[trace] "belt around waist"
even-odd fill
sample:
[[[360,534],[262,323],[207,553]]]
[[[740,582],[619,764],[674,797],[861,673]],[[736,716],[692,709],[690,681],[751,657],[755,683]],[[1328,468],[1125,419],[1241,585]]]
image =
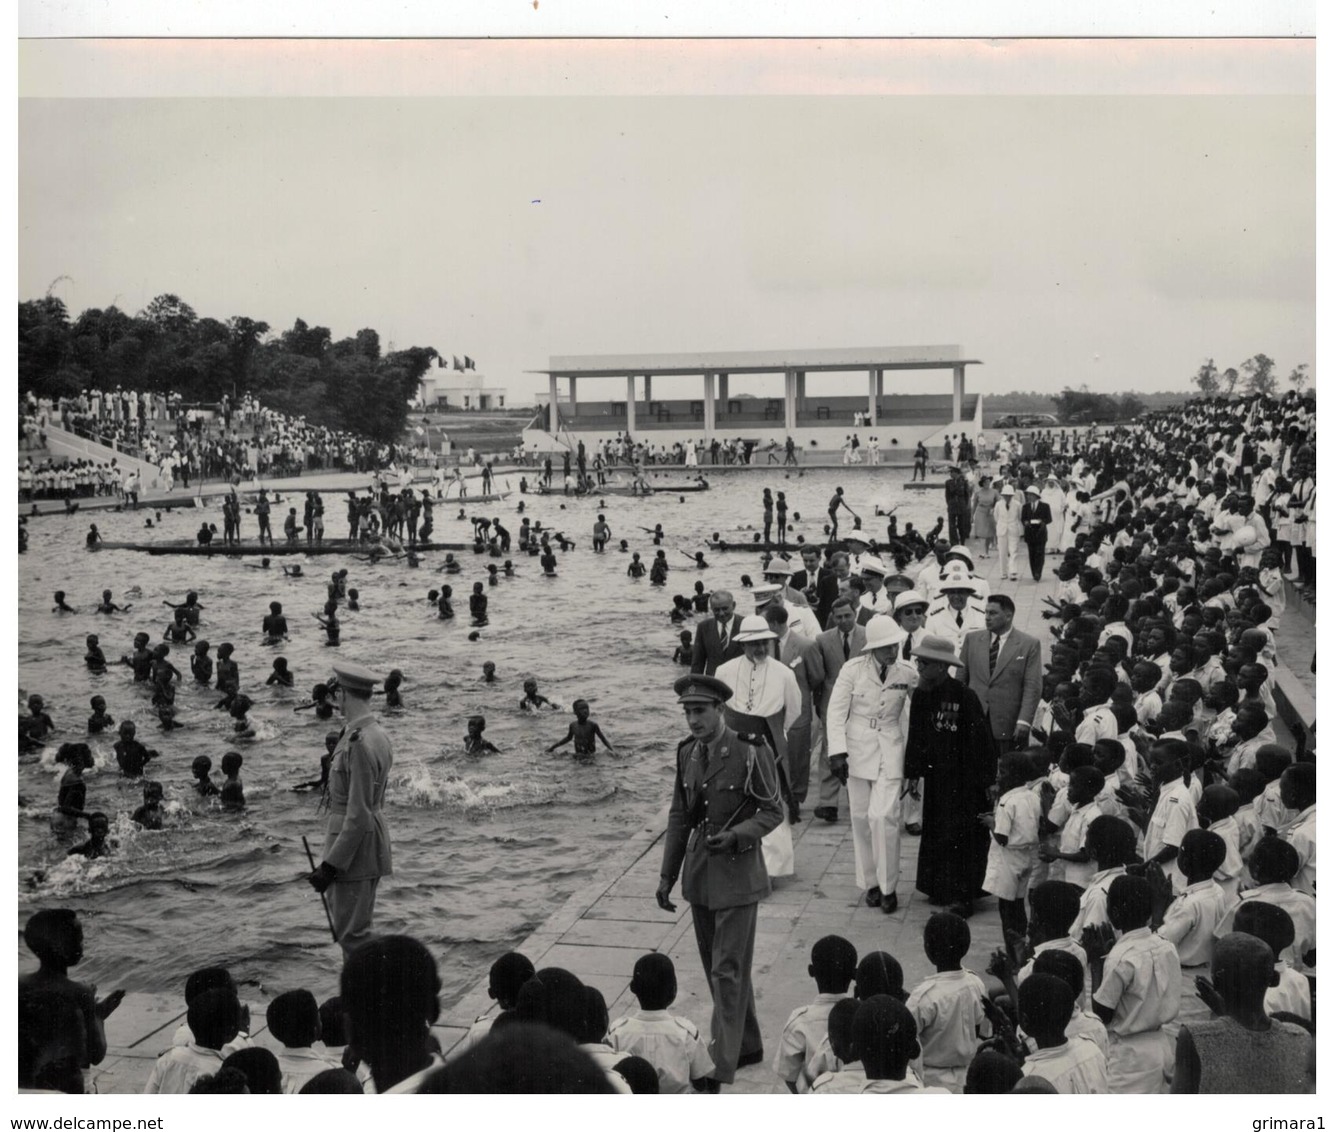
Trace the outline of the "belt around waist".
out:
[[[880,730],[892,726],[897,720],[882,721],[879,717],[875,717],[859,715],[854,715],[849,717],[849,722],[856,720],[862,722],[871,730]]]

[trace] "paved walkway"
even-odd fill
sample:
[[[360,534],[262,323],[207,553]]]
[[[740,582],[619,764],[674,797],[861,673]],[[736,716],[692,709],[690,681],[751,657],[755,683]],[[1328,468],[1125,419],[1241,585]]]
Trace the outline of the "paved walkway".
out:
[[[852,840],[845,802],[836,825],[807,819],[793,828],[796,875],[776,882],[772,893],[760,906],[753,974],[758,1014],[768,1063],[740,1071],[732,1092],[784,1092],[784,1088],[768,1067],[789,1012],[812,999],[816,989],[807,973],[811,946],[821,937],[835,932],[848,938],[861,954],[886,949],[901,962],[909,988],[932,972],[921,947],[922,930],[931,911],[924,896],[914,891],[919,839],[903,837],[898,913],[890,916],[865,906],[854,877]],[[649,950],[667,952],[676,966],[680,991],[674,1008],[708,1033],[711,1001],[695,944],[688,905],[675,889],[676,914],[662,913],[655,901],[667,807],[517,948],[539,966],[561,966],[602,991],[613,1019],[637,1006],[628,989],[634,960]],[[170,995],[131,994],[108,1022],[109,1056],[89,1076],[89,1088],[102,1092],[140,1092],[156,1057],[170,1045],[170,1035],[184,1019],[184,1005],[176,991]],[[1043,582],[999,583],[996,558],[977,563],[996,591],[1012,593],[1017,603],[1015,626],[1049,642],[1051,623],[1042,619],[1042,600],[1056,590],[1050,571]],[[454,1045],[476,1017],[492,1007],[484,977],[472,991],[444,1010],[435,1031],[444,1049]],[[981,974],[1002,937],[995,902],[988,900],[970,922],[973,943],[964,965]],[[1295,610],[1293,594],[1279,641],[1281,652],[1301,657],[1303,633],[1313,633],[1306,610]],[[257,1042],[274,1045],[263,1024],[263,993],[243,988],[243,998],[251,1002]],[[316,997],[334,992],[324,987]]]

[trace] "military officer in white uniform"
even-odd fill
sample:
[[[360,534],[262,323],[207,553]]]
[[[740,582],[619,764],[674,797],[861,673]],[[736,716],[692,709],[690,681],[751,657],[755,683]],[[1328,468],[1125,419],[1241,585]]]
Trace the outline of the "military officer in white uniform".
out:
[[[951,642],[952,651],[958,656],[965,633],[986,627],[986,607],[976,598],[977,585],[962,568],[948,573],[941,582],[941,595],[929,606],[925,626],[926,634],[944,637]]]
[[[866,642],[860,655],[844,664],[835,683],[827,711],[827,735],[831,771],[847,782],[853,833],[857,884],[867,890],[866,902],[890,915],[897,909],[896,887],[899,874],[901,799],[909,704],[918,679],[916,669],[900,660],[900,650],[907,636],[891,617],[875,616],[866,624]]]

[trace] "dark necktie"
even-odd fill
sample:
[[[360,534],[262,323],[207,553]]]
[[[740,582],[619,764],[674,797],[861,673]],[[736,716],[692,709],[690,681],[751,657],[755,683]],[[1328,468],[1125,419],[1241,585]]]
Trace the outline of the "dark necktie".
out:
[[[704,741],[699,741],[699,758],[702,774],[707,773],[709,762],[709,757],[708,744]]]
[[[720,644],[722,648],[726,649],[728,645],[728,632],[730,625],[730,621],[718,621],[720,637]]]
[[[989,652],[989,673],[994,673],[998,657],[1000,645],[1000,634],[993,634],[992,641]]]
[[[880,666],[879,675],[880,682],[883,684],[886,678],[889,666],[884,664]]]
[[[962,628],[964,618],[963,611],[959,610],[956,617],[957,627]]]
[[[903,653],[903,657],[907,662],[911,657],[911,637],[905,638]]]
[[[850,656],[850,638],[849,634],[843,634],[843,655],[845,660],[848,660]]]

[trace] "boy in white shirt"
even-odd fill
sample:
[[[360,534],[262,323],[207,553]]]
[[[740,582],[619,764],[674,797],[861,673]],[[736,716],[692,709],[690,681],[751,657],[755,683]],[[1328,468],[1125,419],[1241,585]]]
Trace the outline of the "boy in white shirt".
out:
[[[1295,889],[1315,898],[1316,888],[1316,767],[1314,763],[1299,763],[1284,771],[1280,778],[1280,795],[1283,805],[1297,814],[1280,834],[1296,851],[1299,861],[1299,869],[1292,882]]]
[[[1048,876],[1053,880],[1065,880],[1085,889],[1098,869],[1085,844],[1089,824],[1101,814],[1096,799],[1105,786],[1104,776],[1092,766],[1082,766],[1071,770],[1069,785],[1057,795],[1049,812],[1048,820],[1060,829],[1060,840],[1056,850],[1040,846],[1039,855],[1042,860],[1054,862]]]
[[[276,1055],[282,1079],[282,1092],[296,1095],[310,1079],[326,1069],[339,1068],[339,1063],[312,1048],[321,1037],[319,1008],[314,996],[307,989],[281,993],[269,1004],[266,1015],[269,1032],[283,1047]]]
[[[1058,1094],[1099,1094],[1108,1092],[1107,1060],[1105,1055],[1095,1042],[1084,1036],[1068,1037],[1066,1030],[1073,1011],[1074,996],[1070,987],[1060,977],[1039,973],[1027,980],[1019,991],[1018,1015],[1021,1025],[1038,1047],[1026,1057],[1023,1068],[1024,1076],[1038,1075],[1050,1082]]]
[[[841,936],[832,935],[821,938],[813,945],[808,973],[815,980],[818,993],[814,1002],[793,1011],[786,1022],[773,1065],[774,1072],[778,1074],[792,1093],[807,1091],[813,1082],[803,1074],[827,1033],[829,1016],[834,1006],[846,997],[857,968],[857,952],[853,945]]]
[[[1241,832],[1235,817],[1239,804],[1237,792],[1227,785],[1216,783],[1204,789],[1197,810],[1198,820],[1200,827],[1216,834],[1224,841],[1225,856],[1214,877],[1230,902],[1235,899],[1240,888],[1243,869],[1240,844]]]
[[[227,988],[216,988],[197,995],[188,1006],[187,1022],[194,1040],[183,1046],[175,1045],[159,1057],[144,1089],[144,1094],[186,1094],[199,1077],[217,1072],[225,1057],[221,1049],[236,1037],[240,1029],[241,1007],[234,990]]]
[[[688,1020],[668,1013],[668,1008],[676,998],[677,984],[674,965],[666,954],[654,952],[640,957],[635,963],[630,989],[640,1003],[640,1009],[613,1022],[607,1031],[606,1042],[615,1052],[643,1057],[658,1071],[660,1093],[684,1093],[709,1090],[704,1082],[714,1073],[714,1065],[695,1025]]]
[[[1023,935],[1028,927],[1024,902],[1037,856],[1041,804],[1038,796],[1029,787],[1033,769],[1033,762],[1024,753],[1012,752],[1002,756],[998,769],[998,787],[1001,792],[994,814],[982,819],[992,834],[983,886],[984,890],[998,898],[1003,932],[1014,931]]]
[[[922,1053],[923,1080],[926,1085],[942,1086],[951,1092],[962,1092],[968,1067],[977,1050],[980,1038],[992,1033],[983,1008],[986,990],[980,977],[960,965],[972,942],[968,923],[961,917],[949,912],[938,912],[929,918],[923,934],[924,951],[938,972],[925,978],[911,993],[906,1004],[915,1021]]]

